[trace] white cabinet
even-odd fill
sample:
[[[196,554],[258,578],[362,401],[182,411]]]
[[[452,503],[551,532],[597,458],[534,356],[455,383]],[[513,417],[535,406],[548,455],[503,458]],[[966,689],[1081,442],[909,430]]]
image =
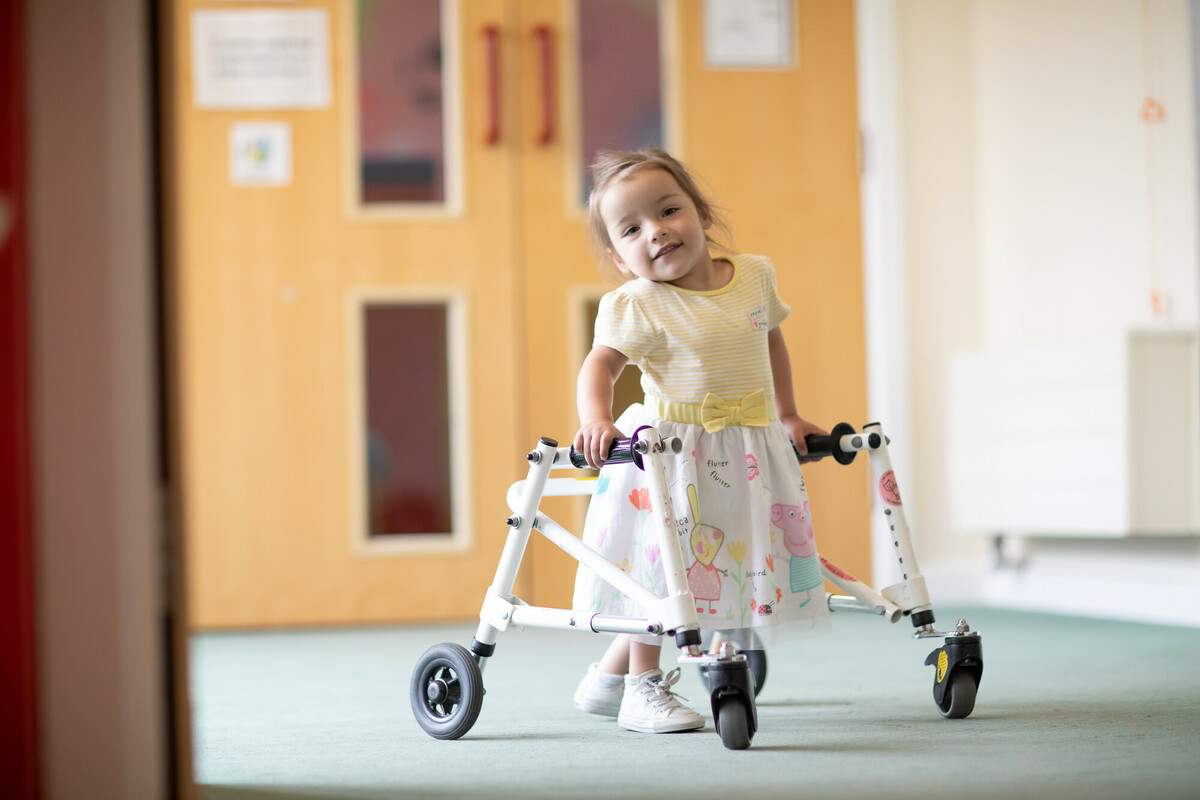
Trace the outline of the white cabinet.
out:
[[[954,356],[949,375],[949,452],[951,523],[956,531],[992,534],[1108,537],[1200,534],[1200,359],[1196,331],[1138,331],[1002,350],[980,350]]]

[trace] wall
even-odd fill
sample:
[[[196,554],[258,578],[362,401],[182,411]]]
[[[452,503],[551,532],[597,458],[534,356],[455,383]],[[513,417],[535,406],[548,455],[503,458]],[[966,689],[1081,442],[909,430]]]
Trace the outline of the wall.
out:
[[[891,133],[901,143],[903,190],[893,209],[905,219],[905,259],[913,441],[913,479],[906,493],[925,572],[935,587],[968,599],[1050,610],[1200,624],[1184,600],[1200,583],[1200,551],[1195,540],[1025,541],[995,557],[986,541],[950,529],[945,467],[948,358],[960,348],[1017,345],[1067,336],[1149,326],[1197,326],[1200,283],[1197,253],[1196,145],[1190,9],[1184,0],[1105,0],[975,0],[902,0],[894,5],[900,123]],[[1138,114],[1148,92],[1159,98],[1167,113],[1163,122],[1148,126]]]
[[[1196,167],[1189,14],[1186,0],[1004,1],[973,4],[971,26],[977,180],[983,344],[1006,344],[1169,323],[1197,324]],[[1139,114],[1146,96],[1157,97],[1166,112],[1162,123],[1145,124]],[[1161,309],[1156,313],[1152,298],[1157,291]]]
[[[66,0],[40,0],[26,4],[30,297],[32,358],[35,564],[42,797],[48,798],[152,798],[165,796],[169,771],[164,629],[164,550],[157,485],[154,341],[148,25],[145,4],[135,0],[77,3]]]

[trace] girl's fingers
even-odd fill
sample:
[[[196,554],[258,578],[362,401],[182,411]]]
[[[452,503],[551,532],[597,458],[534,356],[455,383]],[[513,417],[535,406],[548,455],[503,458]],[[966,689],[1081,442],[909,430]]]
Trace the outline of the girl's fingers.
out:
[[[593,451],[594,465],[598,468],[602,465],[609,449],[611,437],[609,433],[605,432],[599,435],[595,441],[595,446]]]

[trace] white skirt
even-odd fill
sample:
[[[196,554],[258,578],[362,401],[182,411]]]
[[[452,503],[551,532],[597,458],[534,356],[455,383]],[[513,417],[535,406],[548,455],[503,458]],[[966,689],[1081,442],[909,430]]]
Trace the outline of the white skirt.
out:
[[[809,504],[801,470],[785,428],[777,420],[764,427],[729,426],[710,435],[702,426],[654,419],[641,404],[634,404],[615,423],[628,436],[645,424],[654,426],[661,435],[681,438],[682,453],[665,461],[686,573],[702,629],[719,631],[743,648],[763,646],[755,633],[788,622],[787,630],[827,630],[827,611]],[[667,594],[656,529],[650,522],[650,501],[644,473],[631,464],[602,467],[586,518],[583,540],[661,598]],[[577,576],[572,608],[577,612],[644,618],[648,612],[581,564]]]

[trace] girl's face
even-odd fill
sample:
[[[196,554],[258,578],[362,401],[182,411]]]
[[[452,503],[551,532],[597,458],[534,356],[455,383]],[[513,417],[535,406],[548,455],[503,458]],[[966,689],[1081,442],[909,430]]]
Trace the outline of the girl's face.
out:
[[[667,282],[685,289],[706,290],[720,287],[712,285],[715,272],[705,233],[711,224],[710,220],[701,218],[693,202],[669,173],[661,169],[647,168],[634,173],[609,187],[600,198],[599,212],[614,247],[607,253],[621,270],[652,281]]]

